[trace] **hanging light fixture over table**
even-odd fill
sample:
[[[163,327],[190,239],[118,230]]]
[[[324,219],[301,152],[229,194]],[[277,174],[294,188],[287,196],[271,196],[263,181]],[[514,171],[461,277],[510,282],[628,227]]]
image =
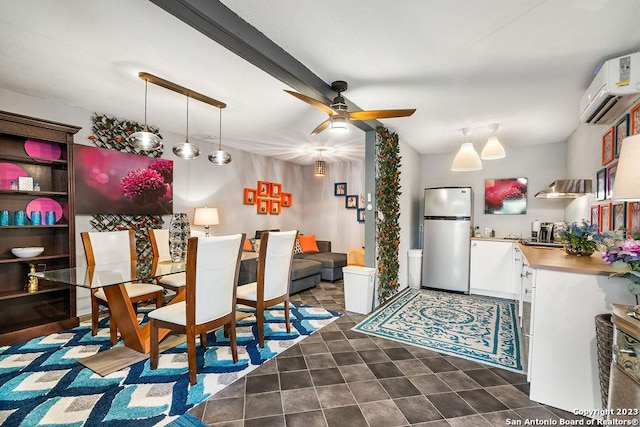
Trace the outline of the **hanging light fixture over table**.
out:
[[[176,156],[185,159],[192,159],[200,155],[200,150],[196,146],[189,142],[188,129],[189,98],[195,99],[202,102],[216,107],[220,109],[227,107],[225,103],[169,81],[145,72],[141,72],[137,75],[146,82],[150,82],[157,85],[181,94],[187,96],[187,126],[186,139],[183,144],[173,147],[173,151]],[[231,156],[227,153],[221,150],[221,145],[219,145],[219,151],[209,156],[209,160],[217,164],[225,164],[231,162]],[[215,160],[220,151],[229,156],[225,163],[219,163]],[[146,128],[146,85],[145,87],[145,130]],[[223,160],[226,157],[222,156]]]
[[[192,159],[197,157],[201,154],[199,148],[194,145],[190,143],[188,131],[189,127],[189,96],[187,94],[187,105],[186,112],[187,110],[186,123],[186,137],[185,142],[177,146],[173,146],[173,153],[177,156],[183,159]]]
[[[145,78],[145,91],[144,114],[144,130],[136,132],[130,135],[131,141],[131,145],[135,148],[140,150],[151,151],[162,148],[161,137],[154,133],[148,131],[147,120],[147,90],[148,82]]]
[[[232,158],[231,154],[223,150],[222,149],[221,141],[222,139],[221,129],[222,113],[222,108],[219,109],[220,114],[219,121],[219,143],[218,150],[208,156],[209,161],[217,165],[225,165],[231,162]]]

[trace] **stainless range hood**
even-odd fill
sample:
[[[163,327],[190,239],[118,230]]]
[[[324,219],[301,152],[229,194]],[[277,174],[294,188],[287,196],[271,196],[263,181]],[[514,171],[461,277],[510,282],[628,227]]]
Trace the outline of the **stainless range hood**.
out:
[[[577,179],[575,180],[557,180],[553,182],[546,188],[535,194],[535,198],[576,198],[592,192],[592,179]]]

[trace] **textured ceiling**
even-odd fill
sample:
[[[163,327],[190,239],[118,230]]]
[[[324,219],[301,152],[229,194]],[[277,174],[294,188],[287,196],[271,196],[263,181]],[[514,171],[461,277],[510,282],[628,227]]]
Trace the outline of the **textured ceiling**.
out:
[[[402,140],[424,154],[456,151],[463,139],[460,128],[499,123],[498,135],[507,149],[511,146],[565,141],[578,124],[578,101],[603,60],[640,49],[640,0],[512,0],[404,1],[360,0],[345,1],[277,0],[267,2],[223,0],[224,4],[328,83],[340,79],[350,82],[346,97],[363,109],[418,108],[412,117],[379,121],[399,133]],[[347,160],[363,156],[364,132],[354,127],[345,136],[326,132],[314,137],[310,133],[327,115],[283,92],[289,87],[236,56],[150,2],[142,0],[113,0],[109,2],[78,0],[0,2],[0,88],[87,109],[144,121],[144,84],[136,77],[139,70],[148,72],[228,103],[223,113],[223,145],[304,164],[315,160],[314,148],[330,148],[322,155],[328,160]],[[148,123],[182,135],[186,128],[186,97],[149,85]],[[190,101],[189,136],[202,144],[205,152],[214,149],[218,133],[218,110],[194,100]],[[480,148],[484,134],[471,139]]]

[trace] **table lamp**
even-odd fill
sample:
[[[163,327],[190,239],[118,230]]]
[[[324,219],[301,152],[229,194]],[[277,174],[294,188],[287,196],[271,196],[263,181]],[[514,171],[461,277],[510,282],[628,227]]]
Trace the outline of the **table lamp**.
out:
[[[205,229],[205,237],[209,237],[209,227],[212,225],[219,225],[219,219],[218,212],[217,208],[212,208],[204,207],[202,208],[196,208],[194,215],[194,225],[203,225]]]

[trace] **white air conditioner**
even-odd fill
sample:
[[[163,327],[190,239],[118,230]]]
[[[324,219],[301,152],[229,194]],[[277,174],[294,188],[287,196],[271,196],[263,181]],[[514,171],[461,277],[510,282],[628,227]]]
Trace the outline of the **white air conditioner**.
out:
[[[604,63],[593,80],[580,102],[580,120],[585,123],[596,124],[610,124],[636,101],[640,96],[640,52],[608,60]]]

